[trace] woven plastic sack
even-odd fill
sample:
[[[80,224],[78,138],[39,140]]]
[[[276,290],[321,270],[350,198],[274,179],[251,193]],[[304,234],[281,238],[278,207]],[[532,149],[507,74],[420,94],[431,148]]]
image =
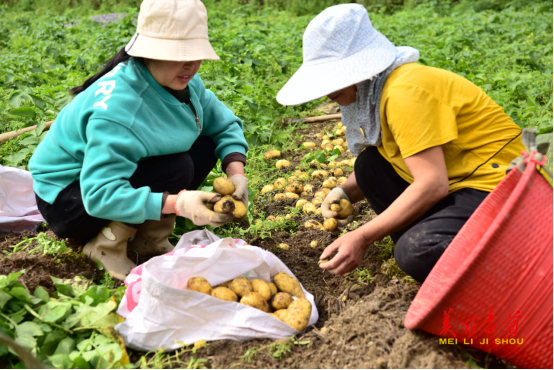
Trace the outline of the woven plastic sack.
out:
[[[281,271],[295,276],[275,255],[258,247],[248,245],[244,240],[228,238],[221,239],[207,230],[202,230],[184,234],[173,252],[153,258],[132,270],[125,280],[127,289],[119,307],[117,313],[127,319],[115,328],[121,335],[128,347],[139,350],[148,351],[160,349],[173,350],[181,347],[177,341],[191,344],[198,340],[214,340],[229,339],[239,341],[261,338],[269,338],[276,339],[289,337],[300,333],[279,320],[260,310],[234,302],[227,302],[202,293],[185,289],[189,277],[200,276],[206,278],[212,286],[228,281],[242,275],[250,279],[258,278],[267,281]],[[313,296],[303,288],[305,297],[313,307],[308,325],[317,323],[318,315]]]
[[[493,354],[521,368],[553,368],[553,232],[552,187],[537,170],[535,163],[529,162],[523,175],[516,167],[483,202],[453,240],[427,278],[412,303],[405,320],[405,326],[410,329],[420,329],[446,339],[439,340],[444,344],[467,344]]]

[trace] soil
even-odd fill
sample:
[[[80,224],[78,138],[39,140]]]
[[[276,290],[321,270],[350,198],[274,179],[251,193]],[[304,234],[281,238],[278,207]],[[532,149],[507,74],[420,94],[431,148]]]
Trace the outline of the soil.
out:
[[[306,220],[313,219],[323,222],[323,217],[298,214],[292,218],[299,226],[261,236],[248,234],[243,237],[249,243],[271,251],[287,265],[306,289],[314,295],[320,320],[295,339],[304,345],[292,345],[280,360],[273,357],[269,346],[276,342],[268,339],[239,342],[228,340],[212,342],[192,355],[189,351],[177,357],[187,365],[193,358],[207,360],[206,366],[213,368],[362,368],[470,368],[478,366],[484,368],[514,368],[512,365],[491,355],[463,345],[439,345],[438,338],[420,331],[412,331],[404,328],[404,319],[411,303],[421,285],[402,274],[385,274],[381,271],[383,263],[389,258],[381,247],[374,245],[367,249],[360,268],[371,272],[370,276],[354,275],[336,276],[318,267],[318,260],[324,248],[337,239],[344,229],[339,229],[332,233],[320,230],[307,229],[303,226]],[[50,237],[55,237],[52,232],[44,228],[32,233],[14,234],[0,234],[0,275],[26,269],[26,273],[18,278],[32,292],[39,284],[53,292],[50,275],[61,278],[70,278],[79,275],[96,280],[102,275],[93,262],[82,254],[71,258],[30,255],[22,251],[8,257],[1,251],[12,251],[11,246],[17,244],[22,238],[35,236],[42,230]],[[255,198],[255,210],[259,216],[283,216],[292,210],[297,199],[274,202],[274,191]],[[303,141],[314,141],[318,148],[322,140],[314,135],[324,129],[330,130],[338,121],[327,121],[308,125],[295,131],[298,149]],[[270,180],[289,175],[299,168],[304,171],[311,165],[301,163],[301,158],[313,149],[299,149],[282,155],[292,163],[289,168],[268,174]],[[355,221],[346,228],[351,230],[371,220],[375,215],[366,201],[355,205]],[[131,361],[137,361],[145,353],[129,350]],[[68,246],[80,254],[82,247],[67,239]],[[249,359],[244,356],[252,348],[261,349]],[[342,166],[345,177],[350,174],[352,167]],[[321,185],[321,181],[310,181],[314,186],[314,193]],[[291,248],[285,251],[277,246],[283,242]],[[351,158],[350,153],[345,153],[336,161]],[[314,249],[309,245],[314,240],[319,243]],[[248,227],[244,220],[242,226]],[[132,260],[137,258],[129,254]]]

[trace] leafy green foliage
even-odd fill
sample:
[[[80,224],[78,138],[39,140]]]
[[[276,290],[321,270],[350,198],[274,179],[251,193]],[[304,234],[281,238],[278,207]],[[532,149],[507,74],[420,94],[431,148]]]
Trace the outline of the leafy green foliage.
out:
[[[11,254],[26,250],[28,254],[33,254],[37,252],[41,252],[45,255],[55,255],[66,252],[70,251],[67,247],[64,240],[58,241],[55,239],[48,238],[45,233],[41,232],[35,237],[31,238],[23,237],[23,241],[10,248],[13,248],[13,252],[2,251],[6,254],[11,255]],[[34,243],[32,242],[36,242],[36,246],[31,249],[27,250],[28,247]]]

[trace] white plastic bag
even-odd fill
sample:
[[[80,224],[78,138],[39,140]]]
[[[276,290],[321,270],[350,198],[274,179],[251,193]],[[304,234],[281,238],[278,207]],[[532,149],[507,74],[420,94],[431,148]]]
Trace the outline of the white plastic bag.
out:
[[[44,221],[37,207],[35,196],[33,189],[33,181],[30,172],[15,168],[0,166],[0,233],[20,233],[24,230],[34,231],[40,223]]]
[[[257,278],[268,281],[279,272],[285,272],[294,276],[284,263],[273,254],[258,247],[247,245],[244,240],[228,238],[221,239],[207,230],[189,232],[182,236],[174,251],[154,258],[134,269],[125,280],[127,290],[117,312],[127,320],[115,327],[129,347],[137,350],[148,351],[160,349],[173,350],[181,347],[176,341],[191,344],[198,340],[215,340],[230,339],[238,341],[260,338],[270,338],[275,339],[288,337],[300,333],[279,320],[260,310],[234,302],[224,301],[196,291],[185,290],[189,277],[200,276],[205,278],[214,286],[242,275],[250,279]],[[317,323],[318,315],[313,296],[303,288],[305,296],[313,305],[309,325]]]

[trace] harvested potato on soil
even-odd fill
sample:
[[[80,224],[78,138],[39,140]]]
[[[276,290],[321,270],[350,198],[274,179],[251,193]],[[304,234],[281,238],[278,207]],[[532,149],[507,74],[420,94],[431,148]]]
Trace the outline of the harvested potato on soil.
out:
[[[303,207],[302,209],[305,214],[310,214],[315,212],[316,210],[316,206],[312,203],[306,203]]]
[[[332,140],[332,142],[330,143],[337,145],[342,145],[344,142],[345,141],[341,138],[337,138],[339,139]]]
[[[355,165],[356,158],[353,158],[348,161],[348,165],[352,167]]]
[[[238,302],[238,298],[236,294],[230,289],[226,287],[217,287],[212,290],[211,295],[216,298],[231,302]]]
[[[282,310],[278,310],[273,313],[277,316],[279,320],[283,321],[287,310],[285,309],[280,309]]]
[[[259,309],[265,312],[269,312],[269,306],[268,304],[260,294],[256,292],[249,292],[241,298],[240,303],[251,307]]]
[[[316,133],[316,137],[321,138],[322,138],[323,134],[321,133]]]
[[[266,220],[268,221],[272,221],[272,222],[276,221],[276,220],[275,216],[271,215],[267,217]]]
[[[332,172],[335,177],[340,176],[344,175],[343,174],[343,170],[339,168],[335,168]]]
[[[288,325],[299,331],[303,331],[307,327],[311,313],[312,308],[310,302],[306,299],[302,297],[292,302],[288,308],[283,321]]]
[[[321,205],[323,203],[324,199],[325,198],[319,197],[314,197],[313,201],[312,199],[312,204],[318,206],[316,205]]]
[[[332,161],[328,163],[328,166],[331,168],[333,168],[337,166],[338,164],[336,163],[338,162]]]
[[[297,176],[291,176],[287,179],[287,183],[289,183],[289,184],[297,180],[298,179]]]
[[[271,295],[272,297],[276,294],[277,294],[278,291],[276,285],[272,282],[267,282],[268,286],[269,286],[271,291]]]
[[[271,289],[267,282],[264,281],[260,279],[253,279],[252,281],[253,291],[259,293],[267,302],[272,298]]]
[[[284,272],[280,272],[274,276],[274,282],[277,287],[279,291],[288,293],[294,297],[303,298],[305,297],[302,289],[299,282],[293,277]]]
[[[286,192],[296,193],[298,194],[302,193],[303,189],[303,185],[302,183],[298,181],[295,181],[290,184],[286,186]]]
[[[327,139],[323,140],[321,144],[321,148],[324,148],[325,145],[330,144],[331,144],[331,141]]]
[[[323,137],[322,135],[322,140],[330,140],[330,137],[326,135],[324,135]]]
[[[245,296],[248,292],[253,292],[253,288],[252,284],[247,278],[243,276],[240,276],[236,278],[229,284],[229,287],[237,296],[241,297]]]
[[[312,176],[313,180],[314,179],[324,178],[328,176],[328,172],[324,170],[317,170],[313,172],[311,176]]]
[[[309,194],[305,191],[304,191],[299,195],[302,197],[308,196]]]
[[[279,168],[286,167],[290,166],[290,162],[286,160],[279,160],[278,162],[277,160],[276,167]]]
[[[304,199],[299,199],[301,200],[298,200],[295,207],[298,208],[303,207],[306,203],[307,205],[308,201]]]
[[[328,231],[333,231],[337,228],[338,224],[335,218],[329,218],[324,221],[324,228]]]
[[[329,144],[325,144],[322,148],[327,151],[331,151],[336,147],[332,145],[334,144],[327,143]]]
[[[286,309],[288,308],[290,304],[294,301],[292,297],[289,293],[283,292],[279,292],[272,298],[271,299],[270,304],[275,310]]]
[[[303,147],[307,148],[311,148],[315,147],[316,144],[312,142],[305,142],[301,145],[303,145]]]
[[[275,195],[274,199],[275,201],[280,200],[288,199],[287,198],[287,196],[283,193],[279,193]]]
[[[285,178],[278,178],[274,183],[275,188],[280,189],[286,186],[287,183]]]
[[[282,243],[278,245],[278,248],[285,250],[290,250],[290,246],[288,244]]]
[[[345,134],[345,129],[339,129],[335,131],[335,135],[338,136],[344,136]]]
[[[265,193],[273,191],[275,188],[275,186],[271,184],[267,184],[269,185],[266,185],[262,188],[261,193],[261,194],[265,194]]]
[[[315,215],[321,215],[322,211],[321,212],[321,208],[317,208],[315,212]]]
[[[277,218],[276,216],[276,221],[279,222],[285,221],[284,220],[282,216],[278,216]]]
[[[316,241],[312,241],[310,244],[311,248],[314,248],[318,246],[318,242]]]
[[[344,153],[345,150],[343,146],[339,145],[335,145],[333,148],[333,149],[337,149],[342,153]]]
[[[206,294],[211,294],[212,288],[208,281],[205,278],[201,277],[193,277],[188,280],[187,285],[187,289],[195,291]]]
[[[315,220],[309,220],[305,223],[304,227],[308,229],[311,228],[318,229],[322,227],[321,223]]]
[[[299,195],[295,193],[291,192],[287,192],[285,193],[286,197],[287,198],[291,199],[294,198],[299,198]]]
[[[325,180],[323,183],[322,187],[325,188],[333,189],[334,188],[337,186],[337,182],[336,179],[332,178],[334,179],[328,178],[330,179]]]
[[[267,152],[263,155],[265,161],[268,161],[274,158],[281,156],[281,152],[277,150],[271,150]]]
[[[310,176],[306,173],[305,174],[304,172],[299,175],[298,174],[298,179],[302,181],[305,181],[310,180]]]
[[[284,217],[288,220],[289,220],[293,217],[289,214],[288,214]]]
[[[340,206],[341,210],[339,211],[338,211],[340,219],[341,218],[346,218],[353,213],[354,210],[352,205],[349,201],[345,199],[341,199],[340,202]]]
[[[347,182],[348,178],[347,180],[347,177],[341,176],[343,177],[339,177],[337,180],[337,184],[340,185],[341,185]]]
[[[215,179],[214,178],[213,185],[214,191],[222,195],[230,195],[234,193],[235,192],[235,188],[233,184],[229,179],[223,177],[219,177]]]

